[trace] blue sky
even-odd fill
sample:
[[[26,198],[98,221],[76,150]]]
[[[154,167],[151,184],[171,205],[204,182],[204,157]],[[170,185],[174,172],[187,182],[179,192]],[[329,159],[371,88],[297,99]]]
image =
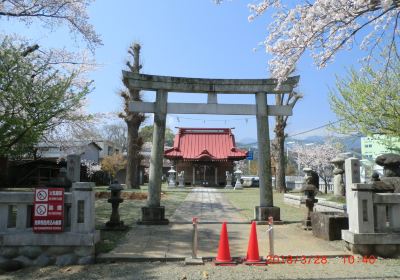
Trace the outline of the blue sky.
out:
[[[269,78],[267,63],[269,57],[261,47],[254,51],[267,34],[267,27],[272,15],[267,14],[250,23],[247,19],[249,12],[247,7],[248,1],[228,1],[221,5],[214,4],[212,0],[195,1],[191,0],[102,1],[98,0],[89,7],[90,21],[100,35],[104,44],[96,50],[96,62],[101,65],[97,70],[90,74],[95,87],[89,98],[89,112],[102,112],[119,111],[122,104],[117,92],[122,86],[121,79],[121,71],[124,67],[128,46],[135,41],[142,43],[142,73],[175,76],[213,78]],[[335,114],[330,110],[328,98],[329,87],[333,88],[335,83],[335,75],[344,76],[347,67],[357,64],[360,54],[356,46],[353,51],[341,53],[326,69],[317,70],[307,55],[298,64],[297,73],[301,77],[298,91],[305,96],[296,106],[287,129],[289,135],[317,127],[336,119]],[[255,117],[249,116],[168,115],[168,124],[172,127],[234,127],[237,140],[245,138],[256,138],[256,128]],[[65,28],[58,28],[51,32],[34,24],[29,29],[24,25],[17,24],[12,20],[1,20],[0,25],[0,32],[16,32],[44,45],[54,47],[79,48],[85,47],[84,42],[74,42]],[[179,102],[206,102],[206,95],[182,94],[171,94],[168,101]],[[218,98],[221,103],[254,103],[254,96],[225,95]],[[154,93],[145,93],[145,100],[154,100]],[[303,136],[323,134],[323,129]],[[270,118],[270,126],[273,127],[273,118]],[[151,123],[153,118],[149,118],[146,122]]]

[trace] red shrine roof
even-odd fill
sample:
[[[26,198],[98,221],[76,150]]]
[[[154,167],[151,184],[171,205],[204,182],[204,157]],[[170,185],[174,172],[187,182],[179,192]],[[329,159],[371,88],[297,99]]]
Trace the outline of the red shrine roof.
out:
[[[179,128],[179,133],[175,135],[173,148],[165,151],[164,156],[169,159],[197,160],[214,161],[239,160],[246,158],[247,151],[239,149],[235,147],[235,140],[234,136],[229,128]]]

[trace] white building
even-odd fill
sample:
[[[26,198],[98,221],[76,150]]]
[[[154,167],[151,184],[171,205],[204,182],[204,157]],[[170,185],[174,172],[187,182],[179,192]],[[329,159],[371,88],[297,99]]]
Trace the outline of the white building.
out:
[[[97,163],[100,161],[100,152],[102,149],[97,143],[93,142],[78,141],[62,142],[42,142],[37,144],[37,156],[42,159],[59,160],[63,158],[66,159],[66,156],[70,154],[77,154],[81,155],[81,159],[91,161]]]
[[[365,167],[364,169],[369,168],[382,174],[383,174],[383,167],[375,164],[375,159],[380,155],[387,153],[396,153],[396,150],[400,150],[400,138],[389,138],[384,135],[375,135],[371,137],[361,137],[361,147],[362,161],[361,159],[362,169]]]

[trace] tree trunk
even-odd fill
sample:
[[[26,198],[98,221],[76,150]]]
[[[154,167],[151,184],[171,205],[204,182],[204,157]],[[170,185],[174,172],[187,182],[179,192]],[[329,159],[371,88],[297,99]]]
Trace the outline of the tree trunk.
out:
[[[324,180],[325,186],[325,194],[327,194],[328,186],[328,181],[326,180]]]
[[[128,130],[128,142],[127,159],[126,180],[126,184],[127,188],[136,189],[140,189],[139,180],[139,174],[138,172],[140,164],[141,158],[140,152],[142,144],[139,135],[139,128],[141,122],[135,121],[136,118],[132,118],[134,119],[127,122]]]
[[[130,113],[129,106],[130,101],[141,101],[140,91],[134,89],[130,89],[128,84],[124,84],[129,90],[129,94],[123,93],[120,95],[124,98],[125,104],[125,109],[124,107],[125,114],[124,118],[128,128],[127,147],[127,158],[126,181],[127,188],[140,189],[140,183],[139,176],[140,164],[142,157],[140,153],[143,143],[142,139],[139,135],[139,128],[141,124],[145,119],[144,114],[131,112]],[[128,60],[127,64],[132,73],[139,73],[141,67],[140,62],[140,44],[133,44],[128,52],[134,57],[133,66]]]
[[[276,161],[276,188],[281,192],[286,192],[285,167],[286,166],[285,159],[284,144],[286,136],[285,133],[285,129],[287,124],[288,116],[275,116],[275,129],[274,129],[276,140],[275,146],[276,151],[275,155]],[[275,95],[275,104],[279,106],[286,105],[290,106],[293,108],[301,96],[294,92],[291,92],[287,94],[279,94]]]
[[[286,192],[285,168],[284,146],[285,136],[283,133],[282,133],[277,133],[276,136],[276,147],[277,151],[276,168],[276,187],[280,193],[285,192]]]

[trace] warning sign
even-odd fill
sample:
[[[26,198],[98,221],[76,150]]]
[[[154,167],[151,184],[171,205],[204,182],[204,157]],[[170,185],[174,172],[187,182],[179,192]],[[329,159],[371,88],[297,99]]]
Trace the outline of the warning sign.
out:
[[[64,188],[50,188],[46,189],[40,188],[35,189],[35,194],[33,222],[33,228],[34,232],[63,232],[64,206]]]

